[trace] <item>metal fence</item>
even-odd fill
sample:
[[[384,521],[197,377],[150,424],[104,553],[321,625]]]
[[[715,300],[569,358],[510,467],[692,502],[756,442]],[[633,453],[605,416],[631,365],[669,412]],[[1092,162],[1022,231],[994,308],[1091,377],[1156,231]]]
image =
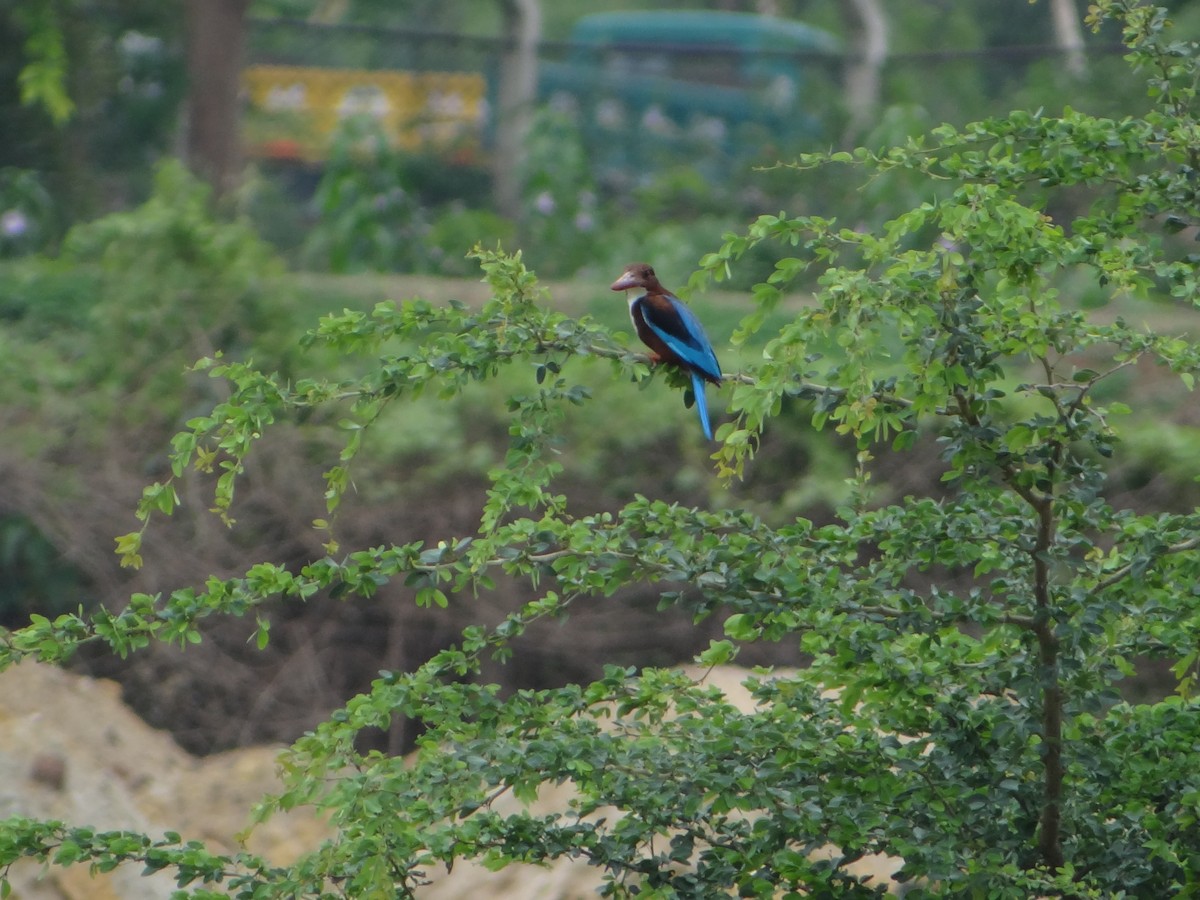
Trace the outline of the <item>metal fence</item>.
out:
[[[414,149],[435,143],[486,144],[494,105],[493,90],[504,40],[429,30],[317,24],[300,20],[274,19],[252,21],[247,89],[250,105],[247,133],[258,154],[319,159],[340,119],[363,112],[376,118],[398,147]],[[1028,46],[908,53],[889,56],[881,72],[881,109],[893,111],[878,118],[879,134],[852,137],[899,138],[906,129],[1049,105],[1070,94],[1073,104],[1097,113],[1118,115],[1131,111],[1146,92],[1119,56],[1125,49],[1119,45],[1087,46],[1088,73],[1068,83],[1061,50],[1051,45]],[[840,89],[843,69],[854,61],[845,55],[792,54],[792,61],[807,72],[805,90],[795,110],[782,118],[761,117],[755,141],[805,117],[818,125],[790,131],[826,147],[841,140],[847,116]],[[697,72],[701,79],[729,68],[729,48],[657,45],[665,69]],[[588,89],[586,72],[572,83],[569,61],[581,45],[548,41],[538,48],[543,71],[568,88],[557,90],[557,101],[574,91],[577,101]],[[669,105],[649,96],[625,120],[639,131],[616,136],[618,140],[653,138],[647,122]],[[714,98],[723,88],[676,79],[676,97]],[[589,150],[611,151],[614,135],[604,129],[582,128]],[[722,129],[700,115],[695,122],[666,123],[680,135]],[[587,102],[592,119],[613,112],[598,95]],[[686,99],[668,112],[678,120],[686,114]],[[540,99],[550,104],[556,98],[543,90]],[[736,119],[738,102],[725,103]]]

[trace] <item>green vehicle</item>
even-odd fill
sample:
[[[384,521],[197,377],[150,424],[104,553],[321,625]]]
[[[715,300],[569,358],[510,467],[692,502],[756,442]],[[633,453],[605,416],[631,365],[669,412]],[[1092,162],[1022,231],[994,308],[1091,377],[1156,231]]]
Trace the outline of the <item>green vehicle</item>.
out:
[[[579,20],[572,32],[567,55],[562,61],[541,63],[538,98],[575,118],[600,169],[631,170],[684,161],[711,170],[815,140],[822,132],[813,97],[813,85],[833,86],[829,73],[839,60],[840,44],[832,34],[800,22],[740,13],[696,11],[599,13]]]

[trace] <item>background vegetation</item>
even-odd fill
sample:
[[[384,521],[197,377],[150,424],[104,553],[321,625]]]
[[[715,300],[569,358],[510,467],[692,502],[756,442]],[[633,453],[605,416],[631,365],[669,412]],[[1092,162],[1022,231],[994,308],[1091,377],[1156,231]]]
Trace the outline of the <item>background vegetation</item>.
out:
[[[264,177],[239,197],[241,216],[214,213],[207,191],[176,163],[81,166],[59,184],[53,171],[7,171],[3,204],[37,226],[9,235],[0,290],[4,501],[4,663],[31,655],[118,676],[141,711],[201,752],[265,738],[297,740],[285,758],[288,788],[261,812],[307,803],[330,810],[340,834],[325,850],[284,871],[249,857],[216,858],[198,846],[19,820],[0,831],[0,856],[141,863],[244,896],[403,895],[432,861],[471,857],[493,864],[580,855],[609,873],[611,890],[673,897],[721,887],[764,896],[781,887],[828,896],[869,892],[845,867],[864,852],[901,856],[914,891],[1077,896],[1196,891],[1196,523],[1194,379],[1195,52],[1147,6],[1101,3],[1131,46],[1136,74],[1070,88],[1069,106],[1051,66],[1019,84],[951,77],[970,111],[946,116],[898,97],[859,151],[800,156],[795,164],[714,184],[668,169],[615,194],[591,180],[586,148],[549,112],[530,141],[529,210],[517,224],[490,215],[479,197],[429,201],[419,189],[426,161],[378,148],[372,167],[334,156],[315,195],[325,223],[298,240],[279,227],[277,248],[257,235],[293,200]],[[649,257],[673,283],[722,287],[695,299],[734,382],[720,391],[721,445],[704,447],[669,375],[653,376],[620,334],[625,309],[604,285],[633,256]],[[699,651],[704,663],[805,663],[802,675],[756,685],[761,710],[745,716],[664,667]],[[568,779],[580,794],[561,818],[500,817],[487,798]],[[973,8],[942,19],[914,14],[904,38],[919,45],[936,26],[961,30],[963,42],[1001,40],[1008,25]],[[1054,97],[1054,109],[983,119],[990,105]],[[529,249],[522,259],[466,245],[500,234]],[[140,499],[140,529],[110,543]],[[610,804],[626,814],[602,827],[587,816]],[[828,863],[808,855],[829,842],[845,852]],[[407,769],[393,755],[417,744],[421,753]],[[555,276],[544,295],[527,263]],[[418,273],[402,282],[368,274],[396,269]],[[375,305],[398,289],[421,300]]]

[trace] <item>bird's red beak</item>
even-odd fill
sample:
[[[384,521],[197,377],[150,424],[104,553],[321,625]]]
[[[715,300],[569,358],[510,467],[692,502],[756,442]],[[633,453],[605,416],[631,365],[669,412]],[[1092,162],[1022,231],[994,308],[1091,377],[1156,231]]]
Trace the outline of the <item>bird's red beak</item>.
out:
[[[624,291],[640,286],[631,272],[625,272],[612,284],[610,289],[613,291]]]

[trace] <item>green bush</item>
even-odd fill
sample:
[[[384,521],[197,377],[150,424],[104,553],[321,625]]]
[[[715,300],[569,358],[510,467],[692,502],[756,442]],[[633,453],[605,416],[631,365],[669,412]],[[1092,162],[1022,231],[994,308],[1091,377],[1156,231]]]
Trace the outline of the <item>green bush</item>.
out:
[[[377,121],[367,115],[347,118],[338,129],[314,200],[318,218],[307,238],[302,256],[308,265],[338,273],[366,271],[428,271],[432,268],[427,238],[429,230],[428,214],[419,197],[405,181],[401,154],[390,146],[389,139]]]
[[[126,394],[133,387],[145,405],[140,411],[169,421],[182,403],[186,363],[219,350],[243,355],[254,345],[268,351],[268,358],[280,360],[287,336],[279,332],[283,312],[267,294],[267,284],[283,270],[273,251],[243,221],[223,222],[210,210],[210,190],[175,160],[158,166],[153,195],[139,208],[74,227],[64,239],[63,259],[75,265],[93,267],[99,274],[96,294],[89,309],[91,336],[85,379]],[[133,415],[139,411],[128,407],[124,412]]]
[[[27,337],[34,339],[49,337],[64,329],[80,329],[86,326],[94,303],[99,274],[97,268],[39,256],[32,256],[2,264],[0,282],[0,322],[21,323]]]
[[[568,277],[594,259],[597,247],[601,247],[608,233],[597,185],[594,181],[582,135],[570,118],[552,109],[540,109],[535,116],[525,142],[522,178],[523,191],[520,230],[521,243],[527,248],[531,264],[542,268],[549,277]]]
[[[0,259],[23,255],[45,249],[56,236],[56,219],[53,201],[37,173],[26,170],[0,168]]]
[[[146,488],[137,512],[144,527],[118,540],[124,562],[137,566],[152,522],[179,508],[178,484],[191,469],[213,474],[214,509],[228,520],[241,474],[264,432],[289,416],[328,410],[345,441],[325,474],[327,555],[295,569],[259,562],[239,576],[132,598],[123,611],[39,618],[0,639],[0,666],[28,656],[58,662],[89,641],[124,656],[153,642],[196,644],[209,616],[255,616],[246,632],[265,648],[278,607],[328,593],[364,601],[389,582],[404,582],[420,607],[468,603],[504,577],[521,585],[529,600],[496,625],[466,628],[459,643],[409,671],[387,671],[282,755],[283,790],[257,807],[259,820],[301,805],[327,812],[335,836],[291,866],[272,866],[248,853],[213,854],[201,845],[15,817],[0,824],[0,870],[20,857],[172,871],[186,896],[256,898],[413,896],[431,866],[473,859],[492,869],[571,858],[598,867],[606,896],[871,897],[881,890],[851,868],[865,854],[897,856],[907,896],[1037,897],[1194,896],[1200,889],[1200,772],[1193,759],[1199,738],[1200,512],[1132,509],[1113,503],[1101,461],[1125,456],[1115,423],[1130,410],[1105,390],[1118,377],[1146,378],[1154,363],[1190,389],[1200,368],[1200,344],[1070,303],[1061,286],[1086,279],[1112,298],[1162,296],[1195,305],[1199,259],[1176,236],[1200,220],[1195,164],[1197,48],[1173,40],[1163,13],[1128,0],[1099,0],[1090,18],[1119,21],[1133,60],[1151,74],[1156,108],[1144,118],[1015,112],[884,149],[804,156],[796,165],[860,179],[898,170],[940,184],[939,193],[873,231],[818,215],[764,216],[703,258],[695,283],[728,277],[749,253],[771,247],[776,263],[733,341],[763,340],[763,353],[722,392],[733,420],[721,424],[711,458],[725,480],[746,472],[784,408],[807,403],[815,428],[830,427],[852,446],[854,471],[833,521],[769,523],[745,508],[692,508],[639,494],[613,510],[576,508],[561,486],[564,422],[588,414],[597,358],[617,376],[663,390],[680,384],[677,372],[662,378],[600,324],[554,311],[519,256],[477,251],[493,295],[479,308],[417,300],[326,316],[305,342],[358,363],[353,377],[281,379],[247,364],[208,358],[199,365],[229,392],[172,439],[170,476]],[[508,398],[509,442],[504,460],[489,469],[477,530],[425,541],[341,549],[337,517],[349,515],[362,442],[415,396],[455,397],[507,369],[529,376]],[[744,644],[789,641],[811,657],[805,670],[749,678],[756,706],[747,713],[680,671],[611,667],[594,682],[506,695],[479,680],[485,661],[510,659],[534,622],[564,619],[633,585],[653,585],[662,605],[722,618],[725,637],[697,657],[702,668],[730,662]],[[943,489],[880,501],[873,493],[871,463],[886,456],[899,466],[936,446]],[[1147,657],[1173,666],[1177,696],[1137,706],[1120,702],[1117,686]],[[361,750],[359,739],[403,716],[422,733],[410,759]],[[493,802],[505,792],[526,803],[544,786],[570,782],[574,798],[554,813],[502,812]],[[818,296],[768,335],[786,290],[801,276],[817,280]],[[1061,193],[1088,200],[1067,222],[1048,215]]]
[[[487,210],[469,209],[457,204],[453,204],[434,217],[427,240],[430,246],[430,253],[436,264],[436,271],[440,274],[463,277],[473,273],[474,267],[467,257],[466,249],[478,245],[512,245],[516,227],[508,220]]]

